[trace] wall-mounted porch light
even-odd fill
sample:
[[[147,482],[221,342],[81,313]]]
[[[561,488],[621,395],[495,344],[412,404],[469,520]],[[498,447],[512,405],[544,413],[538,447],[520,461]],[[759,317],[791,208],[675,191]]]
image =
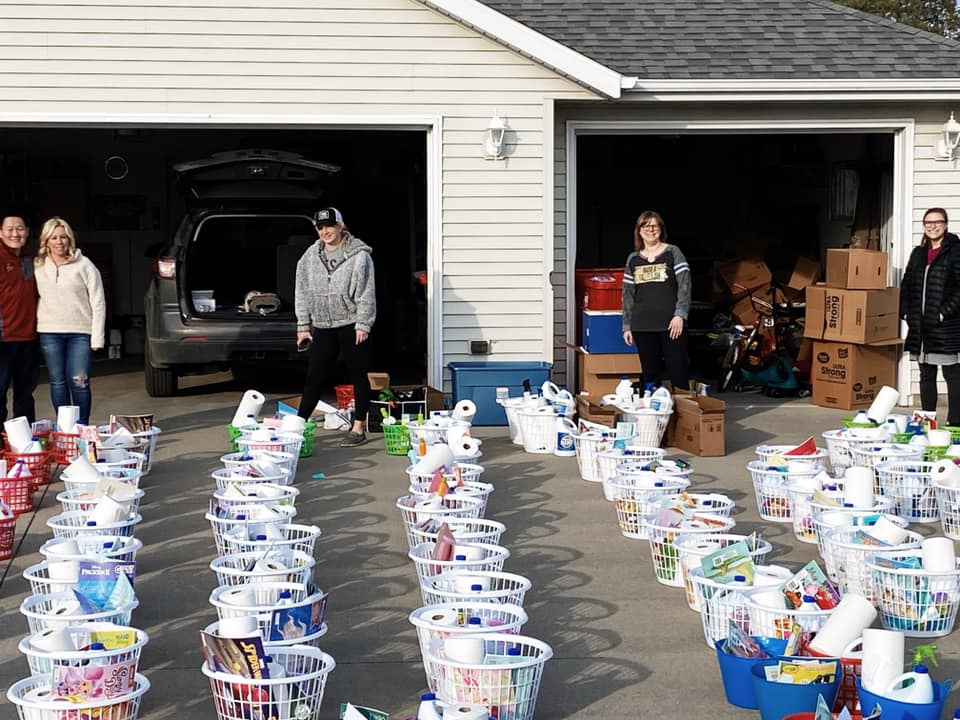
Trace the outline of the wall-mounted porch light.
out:
[[[935,149],[935,158],[938,160],[952,160],[957,159],[957,149],[960,144],[960,123],[955,118],[952,111],[949,118],[943,125],[941,135],[937,142]]]
[[[505,121],[495,112],[488,125],[484,140],[484,154],[487,159],[498,160],[503,160],[503,152],[504,138],[507,127]]]

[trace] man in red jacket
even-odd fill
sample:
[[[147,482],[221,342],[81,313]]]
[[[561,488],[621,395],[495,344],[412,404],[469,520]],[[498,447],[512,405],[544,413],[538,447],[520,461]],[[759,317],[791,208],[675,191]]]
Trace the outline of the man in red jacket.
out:
[[[5,215],[0,226],[0,422],[7,420],[7,390],[13,384],[13,417],[24,416],[32,423],[35,419],[35,407],[33,394],[38,382],[39,357],[36,314],[38,293],[34,275],[33,253],[27,245],[28,229],[23,218],[16,215]]]

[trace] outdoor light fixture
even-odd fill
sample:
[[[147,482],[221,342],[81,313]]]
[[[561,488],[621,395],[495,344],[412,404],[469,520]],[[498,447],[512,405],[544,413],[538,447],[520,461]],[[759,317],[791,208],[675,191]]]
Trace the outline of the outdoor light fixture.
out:
[[[949,118],[943,126],[941,136],[938,140],[935,150],[935,157],[939,160],[952,160],[957,159],[956,149],[960,143],[960,123],[955,118],[952,111]]]
[[[495,112],[489,123],[484,140],[484,154],[487,159],[499,160],[503,160],[503,150],[504,136],[507,128],[504,120]]]

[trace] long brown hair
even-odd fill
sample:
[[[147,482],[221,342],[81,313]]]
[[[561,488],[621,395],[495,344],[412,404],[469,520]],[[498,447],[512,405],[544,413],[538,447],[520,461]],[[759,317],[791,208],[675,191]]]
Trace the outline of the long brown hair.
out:
[[[926,209],[922,219],[925,221],[928,215],[934,213],[939,213],[943,215],[945,225],[944,230],[946,232],[949,220],[947,210],[937,207]],[[920,245],[921,247],[926,248],[930,247],[930,242],[924,229]]]
[[[667,243],[667,230],[664,222],[659,212],[648,210],[641,213],[637,219],[635,224],[634,235],[634,249],[639,252],[644,246],[640,231],[640,226],[653,219],[660,225],[660,242]]]

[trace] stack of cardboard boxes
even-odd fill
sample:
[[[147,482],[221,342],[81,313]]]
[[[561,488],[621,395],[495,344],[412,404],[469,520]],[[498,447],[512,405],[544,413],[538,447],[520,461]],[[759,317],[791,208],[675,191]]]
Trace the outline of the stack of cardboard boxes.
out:
[[[887,287],[887,256],[884,252],[862,249],[828,249],[827,253],[826,283],[808,287],[806,293],[805,336],[813,339],[811,377],[814,405],[850,410],[869,407],[883,385],[896,386],[897,363],[901,355],[901,342],[899,338],[899,288]]]

